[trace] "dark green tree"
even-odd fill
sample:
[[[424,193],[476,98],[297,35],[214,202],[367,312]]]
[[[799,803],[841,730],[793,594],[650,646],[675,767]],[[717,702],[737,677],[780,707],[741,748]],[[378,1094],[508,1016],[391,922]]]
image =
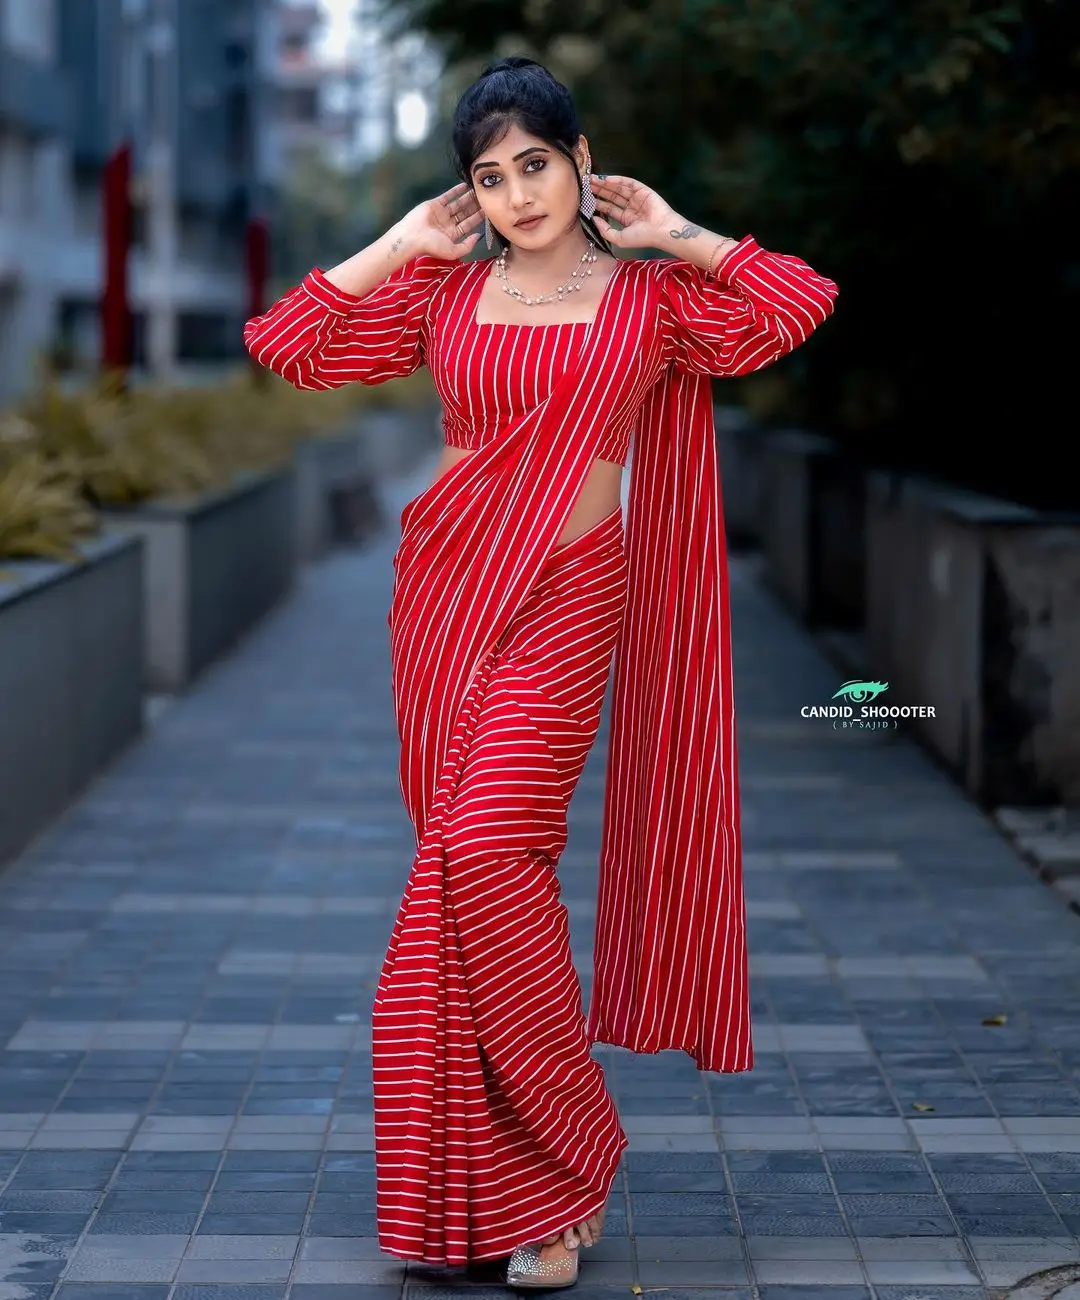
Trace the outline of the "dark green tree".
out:
[[[804,421],[835,435],[868,460],[923,470],[1042,505],[1068,505],[1079,495],[1048,456],[1070,404],[1080,262],[1080,2],[1067,0],[632,0],[615,7],[601,0],[527,0],[519,7],[488,0],[387,0],[387,9],[403,24],[423,27],[441,43],[448,60],[447,103],[492,54],[526,53],[545,61],[576,94],[598,170],[635,175],[661,192],[680,212],[727,234],[753,233],[765,246],[803,256],[840,285],[836,316],[817,337],[781,367],[724,388],[771,421]]]

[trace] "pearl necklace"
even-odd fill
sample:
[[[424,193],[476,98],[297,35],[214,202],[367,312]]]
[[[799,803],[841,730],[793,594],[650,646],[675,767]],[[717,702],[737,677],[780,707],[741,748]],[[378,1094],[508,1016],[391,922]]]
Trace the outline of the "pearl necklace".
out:
[[[562,302],[567,295],[582,288],[586,278],[592,274],[592,265],[597,259],[597,250],[591,243],[567,282],[549,293],[525,295],[523,291],[511,285],[508,278],[506,261],[507,249],[503,249],[496,261],[494,269],[501,280],[505,292],[525,305],[540,305],[553,302]]]

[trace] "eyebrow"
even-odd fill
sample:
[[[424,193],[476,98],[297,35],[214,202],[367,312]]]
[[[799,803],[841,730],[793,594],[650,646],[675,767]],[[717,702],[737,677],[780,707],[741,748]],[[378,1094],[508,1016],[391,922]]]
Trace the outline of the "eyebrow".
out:
[[[513,157],[511,161],[516,162],[530,154],[539,153],[548,153],[548,150],[540,146],[532,146],[520,152]],[[499,162],[489,160],[473,164],[472,173],[482,168],[495,167],[499,167]]]

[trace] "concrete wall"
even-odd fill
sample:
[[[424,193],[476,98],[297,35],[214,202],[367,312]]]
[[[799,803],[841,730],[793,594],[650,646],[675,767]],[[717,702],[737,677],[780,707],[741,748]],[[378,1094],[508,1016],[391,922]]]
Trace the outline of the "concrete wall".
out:
[[[3,564],[14,577],[0,586],[0,862],[9,859],[65,809],[90,780],[139,735],[142,727],[143,628],[141,546],[137,539],[106,537],[83,547],[86,563],[78,566],[45,562]]]
[[[855,627],[863,618],[864,555],[864,491],[861,471],[842,456],[836,444],[826,438],[796,430],[766,433],[760,468],[761,538],[767,580],[797,616],[812,626]]]
[[[110,527],[142,537],[146,549],[145,580],[146,687],[153,692],[178,692],[231,646],[282,598],[294,584],[297,563],[295,473],[291,468],[252,476],[237,486],[183,502],[151,502],[132,511],[104,516]]]
[[[324,554],[332,543],[334,531],[333,494],[335,489],[346,489],[367,480],[368,474],[363,464],[362,433],[357,424],[334,435],[311,438],[297,449],[296,465],[297,543],[300,562],[308,562]]]
[[[765,432],[752,423],[740,408],[717,406],[714,410],[719,466],[727,541],[733,549],[758,547],[762,539],[762,463],[765,445]]]
[[[410,472],[442,444],[441,409],[437,406],[424,406],[415,408],[372,408],[364,411],[357,419],[361,433],[362,465],[371,478],[377,481]]]
[[[1057,518],[1016,505],[914,479],[872,474],[867,480],[867,638],[872,662],[890,681],[890,702],[933,705],[937,717],[912,722],[969,791],[989,808],[1007,804],[1080,804],[1080,520]]]

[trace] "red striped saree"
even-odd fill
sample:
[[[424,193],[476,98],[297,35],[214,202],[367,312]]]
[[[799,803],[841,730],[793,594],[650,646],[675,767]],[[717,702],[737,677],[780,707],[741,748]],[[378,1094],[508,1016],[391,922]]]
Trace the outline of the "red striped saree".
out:
[[[416,831],[417,848],[377,986],[372,1025],[378,1225],[382,1249],[402,1257],[450,1265],[503,1256],[600,1211],[627,1140],[590,1047],[605,1042],[638,1051],[685,1050],[701,1070],[737,1072],[752,1066],[726,560],[709,377],[755,370],[795,346],[828,314],[836,288],[796,259],[765,253],[748,237],[723,262],[727,285],[673,260],[619,262],[578,353],[542,399],[514,418],[404,508],[389,623],[402,795]],[[446,335],[468,335],[471,306],[484,263],[446,268],[422,258],[366,300],[351,299],[317,274],[248,328],[251,351],[302,387],[415,370],[421,343],[448,411],[467,418]],[[594,736],[612,659],[614,672],[591,1003],[584,1016],[555,867],[566,842],[566,810]],[[590,469],[613,429],[633,423],[634,449],[625,535],[620,511],[564,546],[557,543]],[[423,334],[436,318],[443,334]]]

